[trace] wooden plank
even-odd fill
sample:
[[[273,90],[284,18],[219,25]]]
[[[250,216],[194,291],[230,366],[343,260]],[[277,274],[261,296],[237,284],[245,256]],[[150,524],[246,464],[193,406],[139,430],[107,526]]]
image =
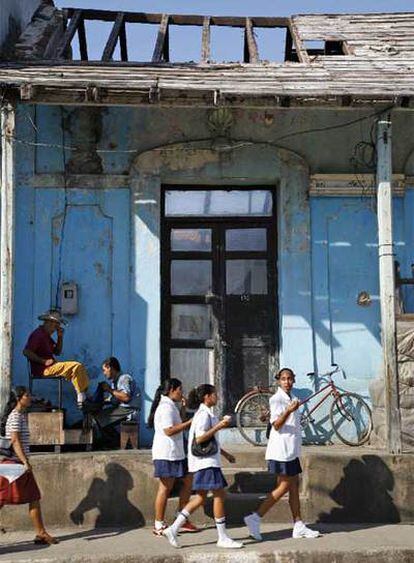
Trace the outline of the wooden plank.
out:
[[[166,43],[168,47],[168,33],[169,17],[167,14],[163,14],[160,25],[156,42],[152,58],[152,62],[160,62],[163,60],[167,60],[168,62],[168,57],[165,59],[166,51]]]
[[[291,34],[296,53],[299,61],[306,64],[310,64],[310,60],[307,52],[303,44],[299,33],[295,23],[294,19],[292,18],[289,23],[289,30]]]
[[[205,63],[209,62],[211,54],[210,35],[210,16],[205,16],[203,21],[202,40],[201,58],[201,62]]]
[[[126,29],[126,25],[125,21],[123,21],[123,25],[121,26],[119,38],[120,38],[120,44],[121,60],[124,62],[128,61],[127,39]]]
[[[120,37],[121,30],[124,25],[124,14],[120,11],[117,16],[108,39],[103,52],[101,60],[103,61],[107,61],[111,60],[116,47],[117,42]]]
[[[78,27],[79,47],[81,60],[86,61],[88,61],[87,42],[86,36],[85,25],[83,18],[81,17]]]
[[[162,19],[163,14],[157,13],[131,12],[124,12],[126,23],[147,23],[160,24]],[[179,25],[202,26],[206,16],[202,15],[186,14],[170,14],[169,17],[171,25]],[[289,19],[285,17],[261,17],[251,17],[252,23],[254,27],[287,27]],[[118,12],[107,10],[83,9],[82,12],[85,20],[115,21]],[[211,24],[219,26],[234,27],[245,28],[245,17],[223,16],[211,16]],[[67,8],[69,18],[77,11],[73,8]]]
[[[60,58],[65,58],[68,50],[70,47],[73,38],[78,28],[79,24],[82,19],[82,10],[75,10],[71,18],[69,25],[66,30],[64,34],[58,50],[57,57]]]
[[[245,48],[244,61],[255,64],[259,63],[259,56],[257,44],[254,35],[252,23],[250,18],[246,16],[245,25]]]

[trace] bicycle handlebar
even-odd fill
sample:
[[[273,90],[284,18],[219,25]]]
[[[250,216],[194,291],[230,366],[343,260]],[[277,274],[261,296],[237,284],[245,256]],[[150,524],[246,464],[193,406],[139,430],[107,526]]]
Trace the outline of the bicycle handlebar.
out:
[[[315,372],[311,372],[307,373],[308,378],[309,377],[314,377],[317,375],[320,377],[330,377],[336,373],[340,371],[346,380],[346,376],[344,370],[337,364],[334,363],[330,366],[334,368],[334,369],[321,374],[317,374]]]

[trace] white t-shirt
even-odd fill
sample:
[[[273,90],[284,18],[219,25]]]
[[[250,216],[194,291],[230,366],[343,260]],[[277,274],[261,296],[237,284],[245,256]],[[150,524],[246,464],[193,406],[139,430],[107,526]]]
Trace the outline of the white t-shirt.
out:
[[[154,419],[154,427],[155,433],[152,448],[152,456],[153,460],[164,460],[175,461],[185,459],[185,455],[183,439],[183,431],[172,436],[167,436],[163,430],[181,423],[182,421],[178,407],[169,397],[163,395],[155,412]]]
[[[291,461],[300,456],[302,439],[301,435],[300,412],[297,410],[290,414],[285,423],[278,431],[272,426],[266,451],[265,460],[287,461]],[[290,396],[279,387],[276,393],[269,399],[270,411],[270,422],[273,423],[279,416],[285,412],[287,407],[291,401],[297,398],[292,395]]]
[[[199,437],[209,430],[219,422],[218,418],[213,413],[212,409],[202,403],[199,407],[194,416],[190,427],[188,445],[188,461],[189,471],[193,472],[212,467],[221,467],[220,448],[217,432],[214,436],[218,445],[218,452],[212,456],[204,457],[200,457],[194,456],[191,452],[191,447],[194,437]]]

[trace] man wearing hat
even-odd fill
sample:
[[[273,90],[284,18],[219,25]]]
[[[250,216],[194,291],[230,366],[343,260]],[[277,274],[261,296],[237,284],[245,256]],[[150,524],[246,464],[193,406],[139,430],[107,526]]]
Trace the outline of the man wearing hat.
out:
[[[30,361],[32,375],[37,377],[41,376],[48,377],[64,377],[66,380],[71,381],[77,393],[77,400],[79,408],[81,409],[86,398],[86,394],[89,384],[89,378],[85,367],[81,363],[74,361],[56,361],[54,357],[61,354],[63,342],[63,335],[64,331],[62,325],[68,324],[62,317],[60,311],[56,309],[52,309],[37,317],[44,323],[31,333],[22,354]],[[55,331],[57,335],[57,341],[52,339],[52,335]]]

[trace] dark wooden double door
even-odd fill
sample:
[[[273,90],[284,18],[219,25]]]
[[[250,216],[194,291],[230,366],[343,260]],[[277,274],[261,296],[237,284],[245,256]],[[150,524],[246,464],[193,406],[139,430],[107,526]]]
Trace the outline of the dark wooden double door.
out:
[[[276,231],[273,206],[266,217],[185,217],[165,216],[163,220],[162,255],[162,343],[163,377],[177,377],[183,381],[186,392],[200,383],[211,383],[217,386],[220,412],[232,412],[237,401],[247,389],[256,385],[267,386],[277,367],[277,336],[278,330],[276,276]]]

